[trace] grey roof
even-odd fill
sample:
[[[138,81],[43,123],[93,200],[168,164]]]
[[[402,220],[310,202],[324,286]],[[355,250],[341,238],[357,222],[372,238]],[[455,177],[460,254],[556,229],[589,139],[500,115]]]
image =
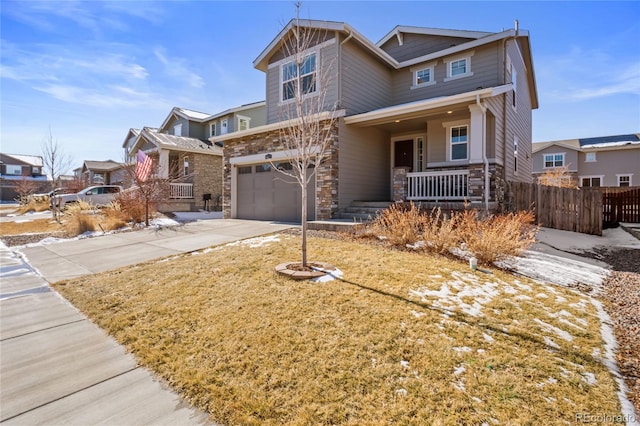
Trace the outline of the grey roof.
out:
[[[220,147],[196,138],[171,135],[162,133],[143,131],[143,135],[151,142],[155,144],[156,146],[173,150],[208,153],[222,155],[222,150]]]
[[[122,164],[111,160],[103,161],[86,160],[85,159],[83,169],[95,171],[112,171],[122,167]]]
[[[43,167],[44,164],[42,156],[31,155],[15,154],[10,154],[2,153],[2,155],[13,158],[19,161],[35,167]]]
[[[614,143],[618,144],[623,142],[627,142],[631,143],[640,141],[640,139],[637,134],[627,134],[623,135],[617,135],[598,137],[588,138],[584,138],[578,139],[581,147],[587,146]]]

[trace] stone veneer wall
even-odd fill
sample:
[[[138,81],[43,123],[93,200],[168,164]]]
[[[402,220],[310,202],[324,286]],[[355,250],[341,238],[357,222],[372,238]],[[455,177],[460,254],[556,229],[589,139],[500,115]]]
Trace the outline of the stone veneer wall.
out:
[[[284,150],[279,129],[267,132],[250,135],[243,138],[233,138],[233,134],[229,134],[229,139],[225,140],[224,145],[223,208],[224,218],[231,218],[231,178],[233,169],[230,160],[232,158],[258,154],[264,154]],[[335,122],[331,131],[332,142],[325,158],[316,168],[316,220],[325,220],[338,216],[338,126]]]
[[[217,155],[193,154],[193,153],[188,154],[190,166],[193,170],[194,175],[193,180],[193,188],[194,206],[196,210],[200,209],[204,209],[205,205],[203,198],[203,194],[212,194],[212,199],[209,206],[211,210],[214,208],[218,197],[222,196],[223,162],[222,157]]]

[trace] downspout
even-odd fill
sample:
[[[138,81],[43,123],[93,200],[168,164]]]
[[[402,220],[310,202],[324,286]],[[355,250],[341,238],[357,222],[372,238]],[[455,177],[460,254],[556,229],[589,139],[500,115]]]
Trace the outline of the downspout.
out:
[[[480,101],[480,96],[476,94],[476,102],[477,106],[481,109],[482,113],[482,156],[484,164],[484,193],[485,211],[488,212],[489,210],[490,182],[489,175],[489,164],[488,159],[486,153],[486,112],[487,108]]]
[[[503,173],[502,179],[509,188],[509,183],[507,180],[506,155],[507,155],[506,149],[507,145],[507,136],[506,132],[507,124],[507,94],[505,93],[502,95],[503,99],[503,121],[502,119],[503,131],[502,133],[503,137]],[[506,84],[507,62],[506,64],[507,52],[507,44],[509,40],[516,40],[519,34],[519,21],[515,19],[514,23],[514,27],[515,35],[507,38],[503,39],[502,43],[503,47],[503,55],[502,59],[503,63],[503,84]]]

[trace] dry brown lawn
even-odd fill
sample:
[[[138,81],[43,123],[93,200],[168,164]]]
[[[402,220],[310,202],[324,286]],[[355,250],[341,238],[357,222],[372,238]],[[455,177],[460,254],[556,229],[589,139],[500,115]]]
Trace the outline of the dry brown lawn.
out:
[[[596,310],[588,297],[572,290],[538,284],[497,270],[471,272],[466,265],[442,257],[393,250],[355,242],[313,238],[309,240],[310,259],[331,262],[344,272],[343,279],[322,283],[291,281],[272,272],[275,264],[299,258],[299,237],[279,234],[278,241],[262,244],[240,243],[55,284],[56,289],[132,352],[142,365],[149,367],[196,406],[209,412],[212,419],[227,425],[410,424],[572,424],[577,413],[621,414],[614,379],[598,358],[605,352]]]
[[[9,221],[0,223],[0,236],[14,235],[34,233],[42,233],[59,232],[63,231],[62,225],[51,218],[29,220],[26,216],[25,219],[20,221]]]

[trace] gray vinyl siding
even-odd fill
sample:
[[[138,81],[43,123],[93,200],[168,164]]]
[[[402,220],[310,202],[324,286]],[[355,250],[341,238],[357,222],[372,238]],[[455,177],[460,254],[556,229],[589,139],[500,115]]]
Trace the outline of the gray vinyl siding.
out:
[[[578,152],[575,150],[567,147],[552,145],[533,154],[533,171],[536,173],[543,173],[549,169],[544,169],[544,154],[565,154],[565,165],[568,166],[568,171],[573,172],[577,172],[579,163],[578,160]]]
[[[522,181],[527,182],[532,181],[532,163],[531,159],[532,149],[532,111],[531,98],[527,81],[526,68],[518,49],[517,43],[510,39],[507,44],[507,53],[517,72],[517,82],[516,105],[514,109],[513,104],[514,92],[509,92],[504,95],[507,124],[504,144],[505,174],[506,180]],[[518,139],[518,171],[514,174],[514,157],[513,146],[516,135]],[[507,68],[506,82],[511,82],[511,71]]]
[[[338,102],[338,85],[336,76],[338,63],[337,62],[338,43],[337,42],[321,48],[317,61],[320,72],[317,77],[319,80],[319,91],[325,91],[324,104],[325,108],[330,108]],[[266,119],[268,124],[284,120],[290,118],[294,116],[288,112],[287,107],[292,105],[291,103],[285,104],[280,104],[280,66],[270,66],[267,71],[266,82],[267,115]],[[270,65],[276,61],[275,58],[270,59]],[[310,97],[311,102],[318,98]]]
[[[495,158],[496,163],[504,166],[505,158],[505,154],[504,133],[505,129],[504,125],[505,121],[504,112],[504,96],[498,96],[487,99],[486,102],[488,110],[487,113],[488,118],[487,123],[487,142],[488,152],[487,154],[489,158]],[[489,128],[492,124],[493,129]]]
[[[266,124],[266,107],[261,106],[259,107],[253,108],[237,112],[236,115],[237,116],[247,117],[250,118],[250,128],[258,127]]]
[[[391,71],[379,61],[373,58],[370,53],[364,52],[354,41],[349,41],[342,46],[340,56],[340,73],[341,95],[340,106],[345,109],[347,115],[358,114],[391,105]]]
[[[189,122],[189,131],[188,136],[194,138],[201,139],[203,140],[207,138],[207,134],[208,130],[206,129],[206,125],[202,123],[199,123]]]
[[[430,120],[427,124],[427,148],[426,146],[427,163],[439,163],[447,161],[446,154],[446,149],[447,139],[446,130],[443,126],[443,120]]]
[[[443,50],[451,47],[457,45],[474,40],[475,39],[454,37],[426,35],[407,33],[403,33],[403,46],[399,45],[397,37],[393,37],[380,47],[399,62],[401,62]]]
[[[345,125],[341,118],[339,124],[339,159],[338,176],[339,210],[350,206],[351,202],[355,200],[378,201],[390,200],[391,195],[390,170],[390,152],[389,133],[373,128],[361,128]]]
[[[640,186],[640,147],[633,149],[627,149],[607,151],[596,151],[596,162],[586,162],[586,152],[578,152],[578,177],[585,176],[604,176],[601,186],[618,186],[617,175],[631,175],[631,182],[632,186]]]
[[[400,104],[442,96],[448,96],[475,90],[479,88],[493,87],[502,84],[499,79],[499,62],[496,57],[499,53],[498,42],[446,57],[441,58],[436,61],[434,70],[435,84],[412,89],[413,81],[413,73],[411,69],[419,68],[420,64],[394,71],[392,77],[393,104]],[[462,57],[473,52],[470,61],[470,70],[474,75],[444,82],[447,77],[447,64],[450,59]],[[423,65],[433,64],[435,61],[427,61]]]

